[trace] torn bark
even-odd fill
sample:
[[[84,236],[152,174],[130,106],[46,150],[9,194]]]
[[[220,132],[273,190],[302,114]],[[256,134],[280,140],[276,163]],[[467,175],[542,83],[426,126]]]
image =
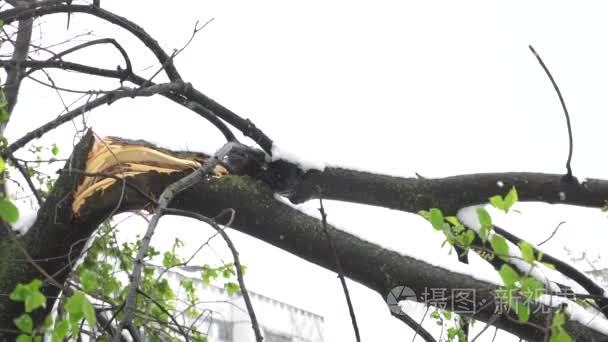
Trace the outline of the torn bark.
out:
[[[326,236],[319,220],[302,213],[276,199],[273,193],[277,190],[286,191],[286,183],[302,190],[302,185],[292,180],[310,178],[279,164],[286,162],[264,164],[261,153],[251,150],[234,151],[224,162],[228,173],[201,183],[179,194],[172,203],[173,207],[213,217],[226,208],[233,208],[236,212],[234,228],[335,272],[335,257],[327,248]],[[87,170],[87,159],[94,145],[94,140],[90,132],[75,148],[72,158],[61,174],[52,193],[40,211],[36,223],[19,241],[39,264],[60,283],[64,281],[81,252],[85,242],[103,220],[113,213],[146,208],[151,200],[145,194],[156,197],[171,183],[192,171],[189,167],[173,172],[160,172],[154,169],[124,177],[130,186],[124,188],[119,180],[105,187],[103,191],[95,191],[81,201],[77,216],[73,215],[72,207],[76,187],[83,182],[83,174],[69,170]],[[345,275],[377,292],[383,299],[396,286],[407,286],[421,295],[425,288],[471,289],[477,290],[476,306],[480,309],[471,317],[486,322],[496,319],[492,324],[533,342],[544,339],[543,331],[531,325],[519,323],[516,318],[504,316],[495,317],[494,285],[466,275],[447,270],[384,248],[334,228],[328,226]],[[19,281],[26,282],[34,278],[42,278],[35,268],[27,263],[10,241],[4,239],[0,244],[0,292],[9,294]],[[3,295],[0,299],[0,326],[11,326],[13,318],[21,314],[22,304],[13,302]],[[565,326],[572,336],[581,340],[603,340],[607,338],[596,331],[575,321],[569,321]],[[439,196],[449,196],[445,187],[437,188],[431,180],[418,180],[418,186],[424,186],[428,192],[418,193],[428,197],[423,202],[442,203]],[[389,207],[396,202],[384,203],[381,197],[385,190],[377,183],[369,182],[372,200]],[[182,160],[202,155],[166,151],[142,142],[140,144]],[[341,198],[355,199],[360,186],[355,182],[351,192],[345,190],[341,196],[335,186],[329,193]],[[42,290],[50,300],[47,311],[60,290],[46,283]],[[548,315],[540,313],[532,315],[531,322],[543,326]],[[401,187],[401,191],[391,190],[388,195],[407,199],[409,189]],[[552,191],[558,191],[564,187],[572,191],[583,185],[564,185],[558,182]],[[422,205],[416,201],[409,203],[399,201],[401,207],[414,207]],[[38,324],[43,317],[44,310],[37,310],[33,316]],[[347,180],[360,173],[344,170]],[[527,197],[532,197],[533,182],[528,182]],[[461,207],[475,197],[465,195]],[[519,177],[505,177],[501,178],[505,184]],[[390,177],[367,174],[378,179],[392,179]],[[468,178],[464,177],[465,181],[457,182],[459,188],[464,187]],[[532,180],[545,175],[528,174]],[[178,165],[187,166],[188,162],[179,161]],[[601,196],[592,192],[591,198]],[[430,190],[443,188],[443,192]],[[414,180],[406,180],[414,185]]]

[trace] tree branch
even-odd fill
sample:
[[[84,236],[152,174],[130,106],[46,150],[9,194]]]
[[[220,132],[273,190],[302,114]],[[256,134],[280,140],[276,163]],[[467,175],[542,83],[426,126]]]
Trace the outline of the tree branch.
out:
[[[232,208],[240,214],[235,217],[234,228],[330,270],[337,272],[333,253],[326,248],[328,243],[319,220],[300,212],[275,198],[273,190],[265,183],[250,177],[233,174],[206,182],[200,182],[178,194],[173,203],[176,208],[194,212],[210,217],[227,208]],[[73,158],[57,181],[55,188],[41,209],[36,223],[20,240],[34,260],[43,259],[38,264],[61,283],[68,271],[56,272],[67,264],[69,260],[54,257],[67,254],[74,242],[88,237],[109,214],[144,208],[149,200],[130,187],[124,188],[119,182],[88,197],[79,211],[79,217],[73,217],[71,212],[72,190],[80,181],[81,175],[69,174],[69,168],[83,169],[92,141],[90,132],[75,149]],[[420,296],[428,289],[439,288],[459,294],[458,289],[475,290],[476,300],[468,306],[469,314],[458,312],[463,316],[487,322],[498,312],[494,290],[497,286],[465,274],[432,265],[422,260],[403,255],[339,230],[328,225],[336,251],[341,258],[344,275],[368,287],[384,297],[397,286],[407,286]],[[545,324],[552,310],[538,303],[532,303],[530,323],[522,324],[510,313],[501,313],[493,325],[531,341],[543,340]],[[25,263],[16,261],[19,252],[8,241],[0,241],[0,292],[9,293],[19,280],[25,281],[35,278],[38,274]],[[131,183],[148,194],[160,194],[170,184],[184,177],[188,171],[165,174],[150,172],[127,178]],[[571,318],[564,327],[573,338],[581,340],[603,340],[606,336]],[[0,296],[0,327],[4,321],[9,325],[19,307]],[[41,289],[50,299],[56,294],[56,289],[48,287]],[[33,314],[36,324],[42,321],[44,313]],[[445,309],[456,310],[448,301]],[[247,174],[259,176],[259,170]],[[114,211],[120,198],[121,207]],[[370,190],[376,184],[370,183]],[[10,274],[20,274],[16,278]]]
[[[477,204],[487,203],[489,198],[511,187],[516,186],[520,201],[531,201],[566,204],[599,208],[603,207],[608,196],[608,181],[596,179],[585,179],[582,183],[575,179],[566,182],[562,175],[526,172],[486,173],[463,175],[442,178],[428,179],[395,177],[361,171],[329,167],[322,171],[312,170],[304,174],[293,165],[287,164],[282,160],[270,166],[274,171],[283,175],[280,181],[274,181],[273,188],[277,191],[287,195],[292,202],[299,203],[318,198],[322,194],[323,198],[378,206],[415,213],[433,207],[440,208],[447,215],[455,215],[458,210],[464,207]]]

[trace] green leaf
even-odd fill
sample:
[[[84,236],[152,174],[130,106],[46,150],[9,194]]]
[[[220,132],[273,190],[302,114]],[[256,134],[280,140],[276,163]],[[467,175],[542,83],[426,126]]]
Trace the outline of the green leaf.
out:
[[[86,297],[85,297],[83,302],[82,305],[82,311],[86,320],[89,325],[89,326],[94,327],[96,324],[96,318],[95,311],[92,305]]]
[[[549,268],[549,269],[556,270],[556,268],[554,264],[546,262],[542,262],[542,264]]]
[[[484,226],[482,226],[479,231],[480,238],[485,242],[486,241],[487,241],[489,233],[489,228]]]
[[[14,301],[25,301],[26,297],[31,293],[30,289],[25,285],[19,283],[10,295],[9,298]]]
[[[506,211],[505,208],[505,204],[502,197],[498,195],[494,196],[489,199],[491,204],[497,209]]]
[[[59,153],[59,147],[55,144],[53,144],[51,150],[52,154],[55,156],[57,156]]]
[[[527,304],[518,302],[515,308],[516,314],[517,312],[518,320],[521,322],[528,322],[530,315],[530,309],[528,305]]]
[[[439,230],[443,230],[444,224],[444,220],[442,212],[438,209],[437,208],[433,208],[429,211],[430,215],[429,219],[434,229]]]
[[[97,273],[94,272],[86,269],[81,272],[80,276],[80,280],[84,290],[87,292],[91,292],[97,289],[98,288]]]
[[[533,263],[535,259],[532,245],[524,241],[521,241],[518,245],[524,259],[525,260],[530,263]]]
[[[54,331],[54,335],[60,340],[62,340],[66,335],[67,337],[69,326],[69,322],[65,319],[64,319],[57,323]]]
[[[224,287],[229,295],[232,295],[240,290],[240,288],[238,284],[232,282],[228,282],[224,284]]]
[[[519,274],[510,266],[506,264],[503,264],[500,269],[499,273],[506,287],[510,288],[514,287],[515,283],[519,280]]]
[[[33,292],[39,292],[39,289],[42,283],[40,279],[33,279],[30,283],[26,284],[19,283],[16,287],[14,291],[10,295],[10,299],[16,301],[25,301],[28,296]]]
[[[47,314],[43,322],[42,327],[43,330],[47,330],[51,328],[53,321],[52,315],[51,314]]]
[[[444,218],[446,219],[445,220],[451,224],[456,227],[462,227],[462,225],[458,219],[454,216],[448,216]]]
[[[27,312],[31,312],[36,309],[40,307],[44,307],[46,304],[46,298],[42,293],[37,290],[36,292],[32,292],[25,300],[25,311]]]
[[[476,211],[480,223],[482,227],[484,227],[488,228],[492,226],[492,222],[491,217],[484,207],[478,207]]]
[[[427,220],[431,219],[430,218],[430,213],[428,211],[424,210],[420,210],[419,212],[418,210],[418,214]],[[605,201],[605,204],[608,205],[608,201]]]
[[[5,163],[4,159],[0,157],[0,172],[3,172],[4,171],[6,166]]]
[[[475,238],[475,232],[471,230],[467,230],[465,234],[465,246],[468,247],[469,247],[474,240]]]
[[[14,223],[18,220],[19,216],[19,213],[17,207],[9,201],[3,198],[0,198],[0,218],[1,218],[6,222],[10,223]]]
[[[490,242],[491,245],[493,250],[499,258],[507,259],[509,255],[509,248],[505,238],[498,234],[494,234],[491,239]]]
[[[20,331],[28,333],[31,333],[33,329],[33,321],[31,317],[27,314],[22,314],[22,315],[15,319],[13,321]]]
[[[567,332],[562,329],[558,331],[553,331],[549,340],[551,342],[570,342],[574,341],[572,339]]]
[[[543,294],[545,289],[544,284],[540,281],[531,277],[527,277],[521,280],[521,294],[529,301],[537,299],[541,295]]]
[[[86,299],[83,293],[78,291],[79,292],[76,292],[67,300],[65,305],[65,309],[68,313],[78,315],[76,314],[81,314],[82,312],[83,303]]]
[[[562,312],[557,312],[556,314],[555,312],[552,322],[552,328],[560,328],[565,324],[566,318],[564,313]]]
[[[518,195],[515,187],[512,187],[511,189],[505,197],[504,200],[504,211],[507,212],[518,200]]]
[[[24,334],[17,336],[16,342],[32,342],[32,337],[28,335],[22,335]]]

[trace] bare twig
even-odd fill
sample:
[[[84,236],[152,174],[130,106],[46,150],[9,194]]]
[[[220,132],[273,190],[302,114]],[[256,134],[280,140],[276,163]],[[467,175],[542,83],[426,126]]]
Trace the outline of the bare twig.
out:
[[[558,230],[561,226],[562,225],[567,222],[562,221],[556,226],[554,230],[549,237],[548,237],[543,241],[538,244],[538,246],[540,246],[544,244],[554,237]]]
[[[567,160],[566,165],[567,172],[566,176],[568,180],[572,180],[573,177],[571,167],[571,162],[573,151],[573,138],[570,117],[566,106],[565,101],[557,84],[552,75],[540,56],[530,44],[529,48],[534,55],[545,72],[550,80],[558,96],[563,110],[566,118],[567,127],[568,131],[569,143],[569,151]]]
[[[210,225],[222,236],[232,253],[237,274],[237,278],[246,307],[251,320],[252,328],[257,342],[262,342],[263,340],[255,312],[244,281],[242,266],[240,262],[239,254],[231,239],[229,237],[223,228],[218,225],[215,221],[203,215],[188,211],[169,208],[165,212],[183,216],[186,216],[200,220]]]
[[[415,320],[410,316],[401,310],[399,313],[393,312],[391,311],[392,315],[407,325],[411,328],[421,337],[428,342],[436,342],[436,339],[425,329]]]
[[[323,206],[322,198],[319,198],[319,205],[320,203],[319,211],[321,215],[322,219],[323,230],[325,234],[330,249],[333,254],[338,272],[338,276],[340,280],[347,303],[350,316],[353,328],[355,335],[356,341],[360,342],[361,340],[354,309],[352,303],[347,285],[344,277],[341,263],[338,255],[334,246],[333,241],[330,235],[326,219],[327,216]]]
[[[38,190],[33,183],[29,174],[26,168],[23,167],[15,157],[11,154],[9,154],[8,158],[12,163],[15,168],[19,171],[25,180],[36,199],[40,207],[42,205],[44,201]]]
[[[127,80],[141,87],[145,85],[148,87],[157,85],[148,81],[144,78],[133,74],[129,74],[126,70],[111,70],[60,60],[49,60],[43,61],[29,60],[22,62],[22,65],[35,69],[52,68],[56,68],[66,70],[71,70],[91,75],[103,77],[114,78],[121,80]],[[188,83],[182,90],[174,89],[160,94],[173,101],[195,112],[207,120],[212,124],[223,134],[227,141],[237,141],[235,136],[222,120],[220,120],[221,115],[217,115],[195,100],[191,99],[188,94],[193,91],[196,94],[200,94],[200,92],[188,90],[192,87]],[[245,133],[244,129],[247,129],[247,123],[243,123],[235,126]],[[0,66],[4,66],[12,64],[14,62],[0,60]],[[134,92],[134,96],[138,96],[138,92]],[[226,121],[234,125],[234,122]]]
[[[12,67],[7,68],[7,77],[5,89],[4,89],[8,106],[8,112],[11,113],[16,105],[20,86],[23,78],[24,67],[20,65],[21,62],[27,59],[31,40],[33,19],[31,18],[25,18],[19,21],[16,41],[15,41],[13,53],[11,59],[16,64]],[[29,1],[15,2],[12,3],[17,7],[27,5]],[[3,135],[7,122],[0,123],[0,135]]]
[[[62,124],[71,120],[86,112],[91,110],[104,104],[110,104],[119,99],[136,96],[151,96],[158,93],[165,92],[183,87],[183,83],[164,83],[152,86],[139,90],[135,93],[135,89],[129,88],[119,88],[84,104],[54,119],[34,130],[26,134],[22,137],[11,144],[2,152],[2,156],[6,156],[11,153],[24,146],[33,139],[38,138],[47,132],[58,127]]]

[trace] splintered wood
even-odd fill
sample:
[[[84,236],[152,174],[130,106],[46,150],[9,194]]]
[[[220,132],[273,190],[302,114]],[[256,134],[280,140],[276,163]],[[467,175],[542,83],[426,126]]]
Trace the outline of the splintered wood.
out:
[[[85,169],[85,173],[95,175],[85,176],[75,192],[72,207],[73,214],[78,217],[80,209],[88,197],[97,192],[108,188],[119,180],[107,176],[122,178],[153,172],[168,174],[188,170],[194,170],[200,167],[203,160],[198,160],[193,157],[191,159],[178,157],[156,150],[152,147],[142,143],[133,142],[113,137],[108,137],[96,140],[88,155]],[[226,168],[218,164],[209,176],[217,178],[229,174]]]

